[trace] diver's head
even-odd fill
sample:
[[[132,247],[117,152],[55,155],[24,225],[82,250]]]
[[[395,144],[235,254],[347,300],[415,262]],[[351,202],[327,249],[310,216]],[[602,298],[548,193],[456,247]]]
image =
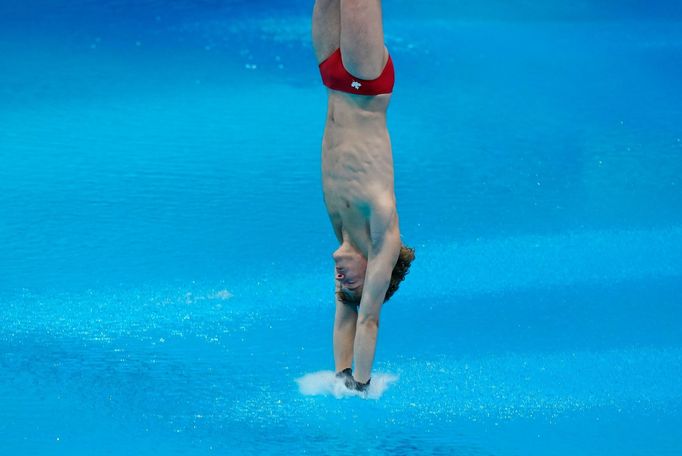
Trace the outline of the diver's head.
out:
[[[339,299],[343,302],[348,304],[359,305],[362,296],[362,292],[367,264],[367,259],[349,243],[345,242],[332,254],[336,264],[336,279],[340,284],[338,295]],[[388,301],[397,290],[400,284],[408,273],[412,262],[415,257],[415,252],[413,248],[401,245],[399,256],[392,271],[389,285],[384,298],[384,302]]]
[[[335,279],[339,285],[339,297],[342,301],[352,303],[359,303],[362,293],[367,265],[367,260],[358,249],[353,246],[350,242],[344,241],[332,255],[335,263]]]

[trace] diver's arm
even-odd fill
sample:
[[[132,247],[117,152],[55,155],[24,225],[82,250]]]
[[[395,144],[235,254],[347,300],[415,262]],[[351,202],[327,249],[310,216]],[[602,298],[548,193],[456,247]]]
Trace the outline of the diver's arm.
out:
[[[339,282],[336,280],[335,303],[336,308],[333,331],[333,349],[335,365],[335,372],[340,372],[347,368],[351,368],[353,359],[353,348],[356,331],[357,311],[354,305],[345,303],[339,298],[340,288]]]
[[[397,261],[400,251],[401,243],[397,216],[394,205],[386,210],[375,211],[370,221],[370,225],[372,233],[372,245],[368,257],[368,262],[359,310],[354,343],[355,372],[354,377],[358,382],[365,383],[369,382],[375,352],[379,321],[379,314],[390,282],[392,271]]]

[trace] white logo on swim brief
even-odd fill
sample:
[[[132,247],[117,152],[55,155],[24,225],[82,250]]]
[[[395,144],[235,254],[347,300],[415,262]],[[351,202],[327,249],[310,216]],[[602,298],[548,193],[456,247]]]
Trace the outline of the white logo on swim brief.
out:
[[[359,90],[362,85],[362,84],[357,81],[353,81],[350,86],[357,90]]]

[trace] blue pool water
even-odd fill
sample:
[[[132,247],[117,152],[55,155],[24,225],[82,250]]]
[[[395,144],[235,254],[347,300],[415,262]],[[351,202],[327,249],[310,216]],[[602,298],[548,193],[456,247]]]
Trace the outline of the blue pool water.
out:
[[[32,0],[20,3],[0,0],[0,454],[272,454],[679,455],[682,418],[682,180],[682,9],[677,2],[504,2],[384,1],[386,39],[396,65],[397,83],[389,115],[396,171],[396,189],[404,241],[418,250],[412,272],[383,312],[374,374],[386,384],[370,399],[339,397],[320,371],[333,370],[331,343],[334,238],[321,198],[319,153],[326,103],[309,40],[310,2],[218,1]]]

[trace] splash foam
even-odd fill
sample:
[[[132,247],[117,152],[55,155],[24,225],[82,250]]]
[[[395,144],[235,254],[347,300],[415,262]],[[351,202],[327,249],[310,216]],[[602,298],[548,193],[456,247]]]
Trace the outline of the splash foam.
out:
[[[336,378],[334,371],[317,371],[319,372],[310,373],[296,379],[301,394],[311,396],[323,396],[332,395],[338,399],[346,397],[350,397],[354,396],[371,399],[379,399],[392,383],[398,380],[397,376],[390,374],[377,374],[372,377],[366,396],[356,391],[350,390],[344,385],[343,379]]]

